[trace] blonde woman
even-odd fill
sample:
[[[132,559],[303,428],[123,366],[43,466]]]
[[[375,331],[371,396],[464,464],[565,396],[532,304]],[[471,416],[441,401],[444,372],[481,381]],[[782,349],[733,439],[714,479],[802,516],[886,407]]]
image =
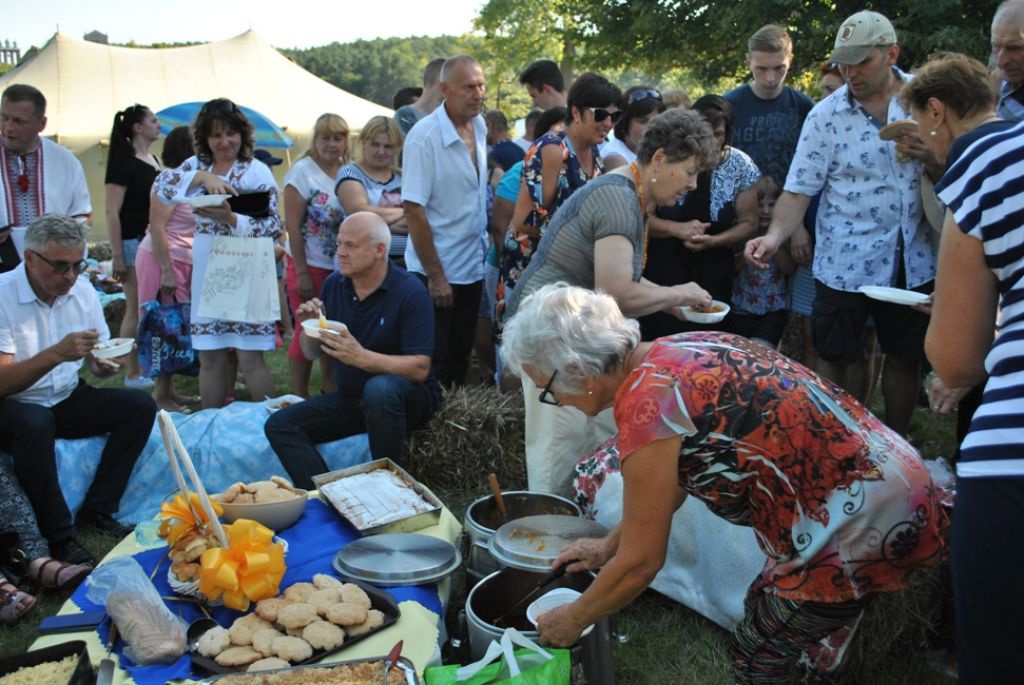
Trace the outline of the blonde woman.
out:
[[[324,282],[334,269],[334,258],[337,248],[337,230],[346,215],[333,192],[339,170],[348,161],[350,129],[345,120],[337,114],[325,113],[317,119],[310,148],[291,168],[285,178],[284,202],[285,208],[285,225],[288,237],[285,285],[292,314],[303,303],[318,295]],[[293,392],[307,398],[312,363],[305,359],[295,334],[288,349],[289,368]],[[325,393],[334,389],[334,380],[329,360],[321,358],[321,389]]]
[[[359,162],[346,165],[340,171],[336,190],[338,199],[348,216],[360,211],[367,211],[379,215],[387,222],[392,235],[389,256],[390,260],[402,263],[408,236],[400,195],[401,185],[401,175],[398,168],[398,154],[402,147],[403,136],[399,127],[391,117],[377,116],[370,119],[364,126],[360,134],[360,151]]]

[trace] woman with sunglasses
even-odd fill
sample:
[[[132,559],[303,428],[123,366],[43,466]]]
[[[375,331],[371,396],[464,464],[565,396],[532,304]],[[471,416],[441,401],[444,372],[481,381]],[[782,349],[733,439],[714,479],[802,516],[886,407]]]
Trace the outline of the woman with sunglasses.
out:
[[[625,93],[621,105],[622,114],[614,126],[614,137],[600,147],[607,171],[636,161],[636,148],[643,133],[652,118],[666,109],[661,93],[649,86],[642,85],[629,88]]]
[[[657,311],[677,312],[682,305],[709,305],[712,297],[694,282],[663,288],[640,277],[648,256],[646,217],[658,205],[669,205],[695,186],[699,171],[714,165],[718,158],[710,127],[694,112],[672,109],[654,117],[641,139],[635,162],[615,170],[591,182],[575,193],[553,216],[530,263],[509,298],[505,316],[512,316],[523,297],[547,284],[561,282],[604,291],[613,296],[628,316],[640,316]],[[526,426],[526,457],[529,489],[566,494],[570,492],[575,462],[612,433],[611,418],[608,414],[590,420],[569,408],[557,407],[538,399],[531,380],[523,377]]]
[[[681,283],[696,282],[710,293],[714,299],[727,303],[731,301],[735,254],[758,231],[759,217],[757,193],[753,186],[760,175],[758,168],[746,153],[729,145],[731,138],[732,106],[719,95],[704,95],[692,107],[711,127],[715,137],[719,162],[715,169],[700,174],[696,189],[670,206],[660,206],[650,221],[652,237],[650,249],[651,258],[644,271],[644,277],[655,283],[668,286]],[[724,330],[727,323],[707,325],[693,324],[663,312],[655,312],[639,319],[643,338],[649,340],[687,330]]]
[[[110,139],[110,150],[105,177],[107,227],[112,251],[112,276],[121,283],[126,299],[126,307],[119,334],[123,337],[135,338],[138,321],[139,294],[135,264],[138,248],[149,224],[150,192],[154,180],[161,169],[160,161],[150,151],[150,147],[160,136],[160,127],[156,117],[150,109],[140,104],[135,104],[115,114]],[[132,355],[126,365],[124,386],[134,388],[150,388],[153,384],[152,379],[141,377],[137,355]]]
[[[269,167],[253,158],[254,129],[242,111],[228,99],[220,98],[206,102],[192,126],[195,155],[176,168],[163,171],[154,182],[154,195],[165,204],[185,202],[198,193],[235,195],[240,190],[269,190],[269,212],[259,217],[236,213],[227,202],[215,207],[195,209],[196,223],[193,252],[191,328],[193,347],[199,351],[201,365],[199,380],[203,408],[220,407],[225,404],[229,388],[226,370],[230,348],[236,349],[239,370],[243,373],[252,397],[256,399],[276,395],[274,381],[263,357],[263,351],[275,349],[276,320],[254,322],[219,320],[198,316],[198,305],[215,236],[232,236],[268,242],[271,246],[281,233],[281,223],[278,213],[277,186]]]
[[[621,90],[601,75],[587,72],[580,76],[573,84],[568,93],[564,130],[551,132],[536,139],[527,154],[522,167],[522,183],[511,223],[505,236],[500,265],[495,324],[499,334],[506,295],[514,288],[516,281],[526,268],[549,219],[576,190],[603,173],[604,167],[598,146],[603,143],[620,115],[618,108]]]

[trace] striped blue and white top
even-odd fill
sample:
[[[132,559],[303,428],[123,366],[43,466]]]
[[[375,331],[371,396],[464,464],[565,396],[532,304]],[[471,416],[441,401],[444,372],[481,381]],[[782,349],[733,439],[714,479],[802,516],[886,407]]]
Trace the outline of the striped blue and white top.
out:
[[[985,365],[990,377],[985,387],[982,404],[973,417],[969,432],[962,446],[958,472],[959,477],[1006,476],[1024,476],[1024,127],[1024,122],[1008,130],[985,137],[973,144],[947,172],[936,189],[963,231],[983,242],[986,263],[998,280],[1001,310],[998,334],[986,358]]]

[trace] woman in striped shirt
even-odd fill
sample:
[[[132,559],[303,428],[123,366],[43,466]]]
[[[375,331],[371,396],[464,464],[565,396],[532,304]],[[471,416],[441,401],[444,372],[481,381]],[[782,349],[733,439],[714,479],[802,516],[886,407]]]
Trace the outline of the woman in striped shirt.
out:
[[[961,683],[1015,682],[1024,670],[1024,654],[1019,647],[1019,621],[1024,612],[1024,593],[1020,593],[1020,570],[1024,565],[1024,351],[1024,152],[1024,123],[1011,129],[987,136],[970,147],[948,171],[935,189],[948,208],[942,236],[932,318],[926,340],[926,354],[946,387],[968,387],[988,379],[981,404],[973,418],[957,466],[958,475],[953,534],[953,549],[959,671]],[[993,329],[999,328],[993,343]]]

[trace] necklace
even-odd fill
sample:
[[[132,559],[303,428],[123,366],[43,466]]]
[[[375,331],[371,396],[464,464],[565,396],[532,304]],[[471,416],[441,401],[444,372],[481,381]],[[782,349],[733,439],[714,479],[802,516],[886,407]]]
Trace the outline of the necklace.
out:
[[[648,235],[647,212],[644,194],[643,184],[637,163],[635,161],[630,163],[630,167],[635,181],[637,191],[637,195],[643,223],[642,254],[642,268],[645,268],[647,262],[649,237]]]

